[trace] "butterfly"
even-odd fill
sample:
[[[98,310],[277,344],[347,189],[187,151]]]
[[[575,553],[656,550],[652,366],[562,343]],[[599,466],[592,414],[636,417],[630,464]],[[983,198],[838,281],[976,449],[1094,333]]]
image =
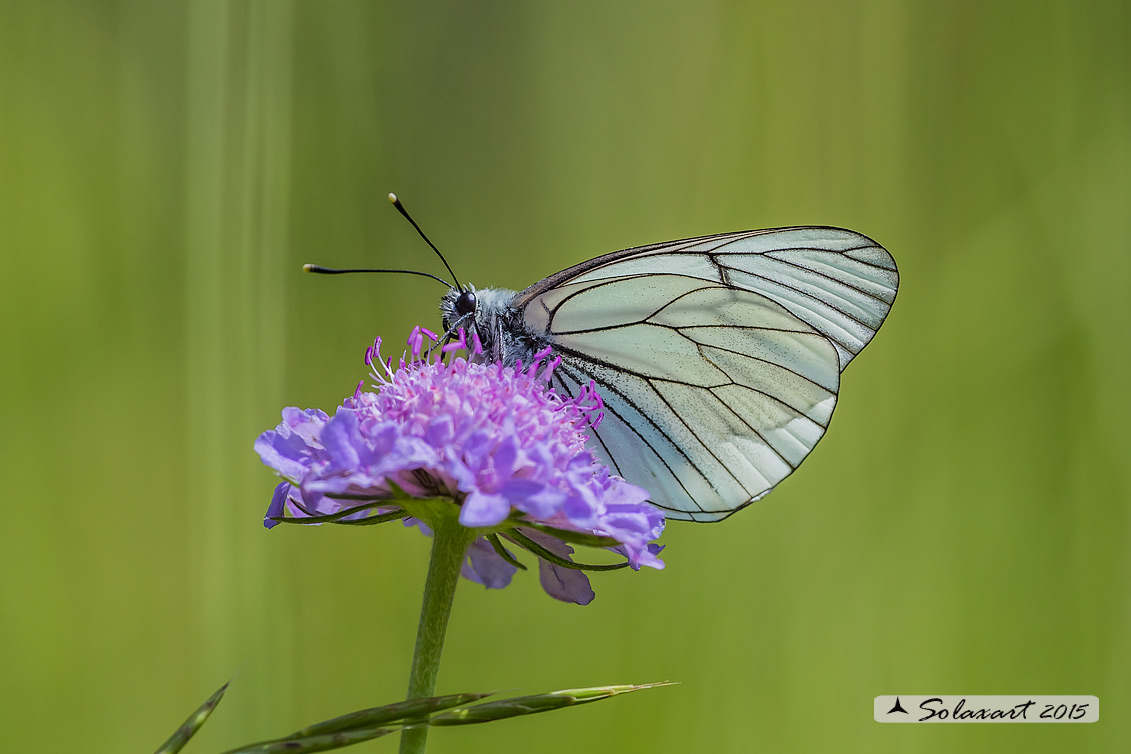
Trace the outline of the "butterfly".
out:
[[[604,402],[604,419],[592,430],[591,450],[621,477],[648,490],[667,518],[706,522],[719,521],[768,494],[800,465],[825,433],[837,401],[841,373],[877,332],[895,300],[899,274],[891,254],[867,236],[836,227],[806,226],[718,234],[625,249],[588,260],[543,279],[521,291],[450,285],[440,304],[444,329],[450,333],[462,326],[477,333],[488,360],[529,363],[547,345],[560,360],[551,378],[554,390],[573,396],[593,384]],[[409,217],[392,194],[393,204]]]

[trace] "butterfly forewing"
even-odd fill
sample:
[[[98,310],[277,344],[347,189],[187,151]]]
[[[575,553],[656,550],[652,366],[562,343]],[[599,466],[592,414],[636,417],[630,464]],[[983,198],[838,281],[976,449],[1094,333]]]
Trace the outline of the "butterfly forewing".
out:
[[[889,254],[871,239],[843,229],[808,227],[724,234],[624,250],[594,259],[547,278],[519,294],[514,301],[533,335],[552,344],[562,359],[554,385],[572,395],[593,380],[607,405],[604,420],[594,433],[594,449],[619,474],[651,491],[653,501],[675,518],[715,522],[764,495],[796,468],[824,434],[836,402],[840,372],[874,335],[893,303],[899,278]]]

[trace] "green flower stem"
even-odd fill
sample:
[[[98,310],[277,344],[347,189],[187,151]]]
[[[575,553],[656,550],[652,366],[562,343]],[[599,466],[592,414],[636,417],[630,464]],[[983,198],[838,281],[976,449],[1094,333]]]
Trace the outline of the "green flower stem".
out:
[[[458,508],[449,501],[436,501],[428,506],[428,513],[413,511],[433,530],[433,543],[410,676],[407,700],[433,697],[442,652],[446,629],[456,588],[467,549],[476,536],[476,530],[465,527],[458,522]],[[424,724],[415,726],[406,726],[401,734],[400,754],[424,754],[429,725]]]

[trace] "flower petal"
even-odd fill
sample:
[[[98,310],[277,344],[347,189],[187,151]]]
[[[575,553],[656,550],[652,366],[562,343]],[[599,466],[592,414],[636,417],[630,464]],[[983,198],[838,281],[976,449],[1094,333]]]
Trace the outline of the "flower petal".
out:
[[[497,525],[507,518],[510,512],[510,503],[503,495],[472,491],[467,497],[462,505],[459,518],[461,524],[468,527],[488,527]]]
[[[476,539],[468,549],[468,561],[465,565],[463,573],[469,579],[483,585],[489,589],[500,589],[508,586],[518,568],[505,561],[484,538],[480,537]]]
[[[317,452],[300,436],[291,432],[281,425],[279,430],[270,430],[263,433],[256,439],[254,446],[263,463],[281,475],[296,480],[302,477],[317,457]]]
[[[548,594],[556,599],[581,605],[589,604],[595,596],[588,578],[584,571],[558,566],[541,559],[539,563],[541,585]],[[523,534],[565,560],[572,561],[573,548],[555,537],[531,529],[522,529]]]
[[[511,479],[499,489],[499,493],[508,498],[513,506],[536,519],[545,520],[550,520],[561,510],[567,494],[553,487],[532,480],[522,479]]]
[[[286,501],[292,485],[284,481],[276,487],[270,504],[263,521],[265,528],[270,529],[277,525],[279,522],[271,519],[274,517],[278,517],[283,515]]]
[[[358,427],[358,416],[356,411],[340,411],[323,428],[321,440],[327,451],[330,462],[328,472],[337,472],[355,470],[361,465],[359,448],[362,443]]]
[[[539,564],[540,582],[544,590],[552,597],[561,601],[570,602],[580,605],[587,605],[596,597],[589,580],[584,571],[564,568],[540,559]]]

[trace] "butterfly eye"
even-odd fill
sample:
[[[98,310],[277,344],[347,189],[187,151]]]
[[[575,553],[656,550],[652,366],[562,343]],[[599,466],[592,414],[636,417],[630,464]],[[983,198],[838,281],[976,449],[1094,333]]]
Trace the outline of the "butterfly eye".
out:
[[[455,313],[460,316],[465,316],[473,313],[476,309],[477,302],[475,294],[470,291],[464,291],[458,297],[455,302],[454,307]]]

